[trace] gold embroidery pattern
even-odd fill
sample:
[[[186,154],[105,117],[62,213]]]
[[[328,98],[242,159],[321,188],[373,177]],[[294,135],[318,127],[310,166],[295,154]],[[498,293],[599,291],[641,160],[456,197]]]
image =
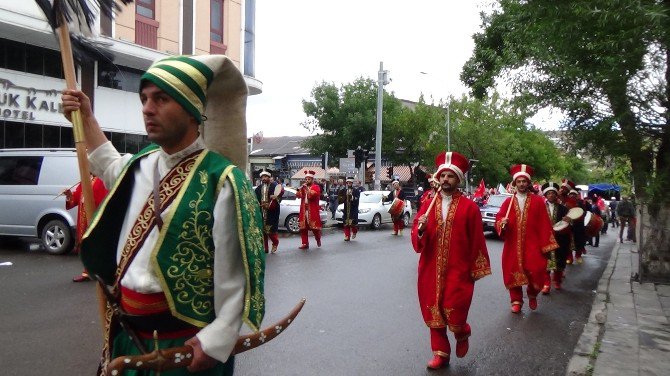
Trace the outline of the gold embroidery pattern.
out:
[[[243,184],[241,195],[244,207],[248,217],[248,221],[247,228],[243,229],[245,233],[249,233],[245,237],[250,240],[249,244],[252,252],[256,255],[253,267],[253,273],[257,281],[264,273],[261,253],[264,253],[263,234],[259,223],[257,223],[255,214],[258,210],[258,203],[254,192],[251,191],[248,184]],[[256,289],[249,302],[258,314],[263,311],[264,303],[264,298],[259,289]],[[239,241],[244,242],[244,238]]]
[[[487,275],[491,275],[491,268],[487,265],[487,261],[480,249],[478,252],[478,256],[475,261],[475,269],[472,273],[472,279],[477,280]]]
[[[132,255],[140,248],[146,237],[155,223],[154,208],[154,197],[151,192],[144,206],[130,232],[124,246],[119,264],[117,268],[116,282],[113,288],[118,289],[119,283],[132,259]],[[185,159],[172,169],[168,173],[161,182],[158,196],[160,201],[161,210],[166,208],[176,196],[182,184],[187,178],[191,170],[194,165],[199,153],[197,153]]]
[[[435,306],[431,308],[432,318],[431,323],[436,325],[445,326],[445,318],[438,307],[442,300],[446,274],[446,268],[448,263],[451,241],[451,233],[453,225],[453,221],[460,197],[459,193],[452,195],[452,201],[449,206],[449,210],[446,217],[446,221],[442,220],[442,198],[441,194],[435,203],[435,214],[438,227],[438,237],[436,255],[436,289]]]
[[[211,313],[213,309],[211,297],[213,281],[213,272],[209,267],[201,268],[202,265],[213,265],[213,252],[208,246],[211,242],[212,236],[211,227],[206,225],[212,221],[212,214],[203,207],[203,199],[208,185],[208,174],[204,171],[199,171],[199,182],[202,188],[196,194],[196,198],[187,203],[192,210],[190,217],[182,225],[178,243],[175,252],[169,257],[175,264],[168,267],[166,271],[167,276],[174,281],[174,290],[173,295],[179,303],[189,305],[193,311],[199,315],[205,316]]]

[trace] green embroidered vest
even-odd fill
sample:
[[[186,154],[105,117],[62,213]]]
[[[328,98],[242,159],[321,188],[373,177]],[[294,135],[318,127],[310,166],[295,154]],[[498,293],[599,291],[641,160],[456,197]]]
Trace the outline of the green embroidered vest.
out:
[[[166,295],[172,313],[175,317],[199,327],[204,327],[215,318],[213,291],[213,276],[214,246],[212,234],[214,206],[220,190],[224,184],[231,184],[234,192],[236,217],[229,219],[236,221],[246,279],[245,299],[243,319],[254,331],[259,329],[264,313],[263,281],[264,277],[265,256],[262,238],[262,218],[259,206],[249,181],[242,171],[221,155],[205,150],[200,153],[164,217],[164,223],[157,242],[152,249],[152,267],[159,280]],[[124,168],[108,195],[99,208],[82,240],[81,249],[81,258],[89,272],[100,275],[109,285],[113,284],[116,278],[117,267],[116,256],[120,231],[134,183],[134,171],[142,157],[158,150],[158,145],[150,145],[132,158]]]

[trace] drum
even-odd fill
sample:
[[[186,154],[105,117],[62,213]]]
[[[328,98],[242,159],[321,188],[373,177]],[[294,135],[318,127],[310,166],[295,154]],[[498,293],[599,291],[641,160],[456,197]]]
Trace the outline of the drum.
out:
[[[579,219],[584,215],[584,211],[582,208],[578,207],[575,207],[570,209],[566,215],[567,216],[574,221]]]
[[[561,220],[562,221],[560,221],[553,225],[553,230],[558,234],[569,234],[570,232],[570,228],[569,223]]]
[[[587,236],[592,237],[598,235],[604,224],[604,223],[601,217],[591,212],[587,212],[585,218],[584,217],[585,232]]]
[[[281,198],[283,194],[283,189],[282,185],[278,184],[275,187],[274,191],[272,194],[278,198],[270,201],[269,209],[270,211],[274,211],[279,209],[279,203],[281,202]]]
[[[392,218],[396,218],[402,215],[404,208],[405,204],[404,200],[401,200],[397,198],[395,198],[391,204],[388,210],[388,211]]]

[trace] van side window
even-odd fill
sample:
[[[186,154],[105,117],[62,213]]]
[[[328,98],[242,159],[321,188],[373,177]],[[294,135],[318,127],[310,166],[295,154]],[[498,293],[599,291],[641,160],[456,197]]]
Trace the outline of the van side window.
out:
[[[0,185],[37,185],[40,171],[43,159],[41,156],[27,156],[25,157],[0,157]]]

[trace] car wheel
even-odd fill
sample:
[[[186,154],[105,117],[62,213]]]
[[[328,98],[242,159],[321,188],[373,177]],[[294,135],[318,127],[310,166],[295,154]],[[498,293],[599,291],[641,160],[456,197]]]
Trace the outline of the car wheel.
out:
[[[287,217],[285,221],[285,226],[288,231],[293,234],[298,234],[300,229],[299,226],[299,215],[297,214],[292,214]]]
[[[370,224],[371,229],[376,230],[380,228],[381,226],[381,215],[379,214],[375,214],[371,222],[371,226]]]
[[[66,222],[59,219],[49,220],[42,230],[41,238],[42,244],[46,251],[51,254],[58,255],[67,253],[72,250],[74,243],[73,234]]]
[[[409,227],[410,221],[410,215],[409,213],[405,213],[403,216],[403,219],[404,227]]]

